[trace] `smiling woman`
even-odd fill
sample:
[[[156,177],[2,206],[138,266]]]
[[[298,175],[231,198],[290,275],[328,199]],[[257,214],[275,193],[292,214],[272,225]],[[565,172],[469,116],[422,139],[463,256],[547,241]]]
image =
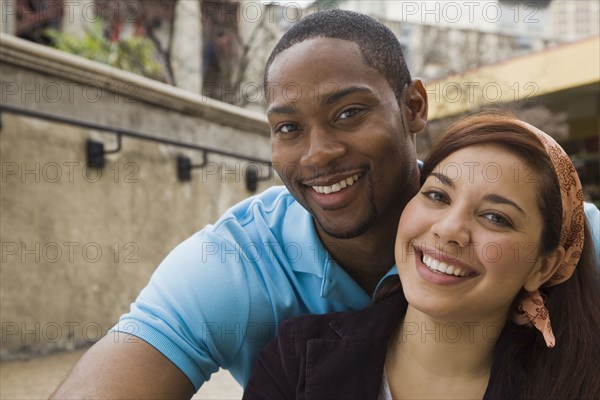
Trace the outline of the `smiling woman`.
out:
[[[421,189],[404,208],[398,228],[395,257],[399,275],[388,278],[378,290],[374,307],[358,312],[294,318],[280,328],[280,337],[265,348],[245,393],[245,399],[268,398],[275,393],[291,398],[362,398],[366,399],[471,398],[497,399],[518,398],[600,398],[596,361],[600,355],[600,300],[597,261],[584,217],[582,187],[569,157],[552,138],[534,127],[505,113],[481,113],[465,118],[449,128],[425,161],[421,173]]]
[[[492,144],[479,144],[458,150],[442,160],[426,178],[419,194],[409,202],[402,216],[397,237],[396,260],[404,260],[397,264],[406,297],[411,307],[432,316],[442,318],[483,321],[501,326],[506,319],[510,305],[522,287],[539,288],[539,279],[544,280],[553,273],[558,252],[542,253],[537,245],[542,237],[543,217],[539,210],[535,185],[514,178],[512,171],[524,176],[526,161],[503,146]],[[490,180],[483,172],[491,159],[499,169],[498,179]],[[451,179],[444,172],[451,165],[459,166],[457,178]],[[525,250],[533,244],[533,251]]]
[[[396,291],[402,288],[409,305],[404,321],[421,320],[423,316],[456,321],[475,321],[482,326],[496,325],[501,335],[495,344],[486,396],[492,398],[524,397],[529,398],[598,398],[600,387],[593,375],[583,378],[595,368],[585,363],[590,354],[599,355],[597,336],[600,332],[597,260],[594,254],[583,211],[581,185],[571,161],[554,140],[534,127],[506,114],[474,114],[454,124],[430,153],[422,170],[422,190],[406,207],[399,226],[396,254],[401,283],[396,284]],[[452,272],[453,263],[469,273],[456,277]],[[397,371],[394,357],[388,357],[386,368]],[[392,389],[398,389],[399,380],[390,380]],[[391,346],[397,353],[402,346],[395,342]],[[490,175],[486,171],[491,164],[496,172]],[[451,168],[458,172],[448,177]]]

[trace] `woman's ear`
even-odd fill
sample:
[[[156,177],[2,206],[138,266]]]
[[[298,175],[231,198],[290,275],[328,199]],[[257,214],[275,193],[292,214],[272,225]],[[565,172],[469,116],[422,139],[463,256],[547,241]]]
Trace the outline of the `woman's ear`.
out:
[[[538,263],[524,284],[524,289],[530,292],[537,290],[553,276],[563,261],[565,256],[565,249],[561,246],[559,246],[548,255],[539,257]]]
[[[425,127],[427,122],[428,104],[427,93],[423,84],[420,79],[414,79],[404,90],[402,96],[402,111],[404,120],[411,133],[415,134],[421,132]]]

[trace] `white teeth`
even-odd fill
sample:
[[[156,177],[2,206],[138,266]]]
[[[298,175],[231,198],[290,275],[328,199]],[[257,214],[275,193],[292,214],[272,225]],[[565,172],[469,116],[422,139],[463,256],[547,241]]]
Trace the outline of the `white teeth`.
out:
[[[346,178],[337,183],[330,186],[312,186],[313,189],[318,193],[324,194],[328,194],[338,192],[342,189],[352,185],[361,177],[359,174],[356,174],[351,177]]]
[[[439,262],[430,256],[424,254],[422,260],[425,265],[431,270],[450,275],[458,276],[463,277],[468,275],[467,271],[465,271],[461,268],[453,265],[449,265],[443,262]]]

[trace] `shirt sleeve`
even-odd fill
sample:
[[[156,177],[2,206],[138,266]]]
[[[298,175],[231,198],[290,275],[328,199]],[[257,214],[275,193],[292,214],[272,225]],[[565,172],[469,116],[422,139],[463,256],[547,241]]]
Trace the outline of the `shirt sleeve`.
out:
[[[600,259],[600,211],[594,204],[590,203],[584,203],[584,208],[586,215],[588,224],[592,234],[596,256]]]
[[[234,244],[206,228],[182,243],[169,254],[155,272],[149,282],[132,305],[129,313],[123,315],[113,330],[128,333],[146,341],[173,362],[190,379],[197,391],[220,366],[229,370],[241,384],[248,377],[255,356],[274,334],[273,316],[267,294],[261,288],[259,278],[243,259]]]

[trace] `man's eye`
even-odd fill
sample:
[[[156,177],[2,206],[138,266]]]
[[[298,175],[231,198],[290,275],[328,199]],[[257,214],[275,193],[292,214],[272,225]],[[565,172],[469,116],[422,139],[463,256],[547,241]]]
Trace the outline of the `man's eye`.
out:
[[[283,124],[278,127],[277,128],[277,132],[286,133],[290,133],[295,131],[298,130],[298,126],[294,124]]]
[[[348,119],[356,114],[362,110],[355,108],[351,109],[349,109],[344,111],[339,115],[338,120]]]
[[[434,202],[449,204],[450,202],[447,196],[443,193],[437,191],[433,191],[429,190],[431,191],[425,191],[420,193],[423,195],[428,199]]]

